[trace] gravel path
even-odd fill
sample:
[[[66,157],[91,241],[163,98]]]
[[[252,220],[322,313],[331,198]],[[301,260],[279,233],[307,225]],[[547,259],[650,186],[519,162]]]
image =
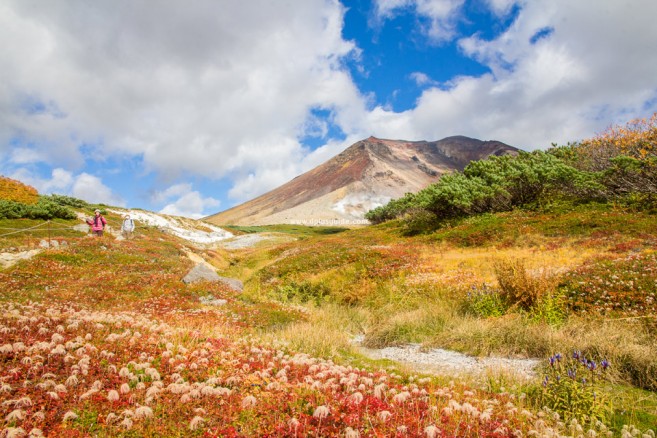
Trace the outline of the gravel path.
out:
[[[222,247],[226,249],[241,249],[254,247],[258,242],[269,239],[273,238],[272,236],[264,235],[259,233],[257,234],[248,234],[237,236],[219,244]]]
[[[524,379],[531,379],[535,377],[537,367],[541,361],[537,359],[521,359],[490,357],[477,358],[453,351],[442,349],[434,349],[423,351],[419,344],[412,344],[400,347],[388,347],[380,349],[372,349],[360,347],[361,352],[372,359],[388,359],[408,366],[420,372],[436,374],[459,374],[482,375],[488,372],[502,372],[512,374]],[[355,343],[360,344],[358,338]]]

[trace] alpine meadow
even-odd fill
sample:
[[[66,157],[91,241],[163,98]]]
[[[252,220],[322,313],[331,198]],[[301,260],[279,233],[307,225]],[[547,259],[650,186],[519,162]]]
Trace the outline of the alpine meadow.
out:
[[[268,437],[319,436],[370,437],[655,436],[657,407],[657,117],[609,129],[595,138],[543,151],[491,157],[474,162],[414,194],[408,194],[366,214],[373,225],[351,228],[288,225],[222,227],[234,237],[204,244],[173,234],[169,227],[139,222],[132,239],[117,238],[124,210],[60,195],[40,195],[31,187],[9,178],[0,179],[0,245],[4,269],[0,270],[0,380],[2,436],[165,436]],[[442,368],[373,353],[413,346],[426,353],[441,349],[475,358],[535,359],[537,364],[527,372],[505,365],[482,370]],[[181,281],[197,262],[243,285],[243,291],[224,281]],[[83,219],[99,209],[111,225],[102,237],[87,236]],[[187,220],[189,231],[212,234],[213,225]]]

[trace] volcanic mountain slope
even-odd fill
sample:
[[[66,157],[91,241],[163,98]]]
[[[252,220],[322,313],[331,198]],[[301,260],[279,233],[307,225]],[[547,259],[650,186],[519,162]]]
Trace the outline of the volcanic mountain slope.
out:
[[[252,200],[204,219],[217,225],[260,225],[290,223],[314,225],[325,224],[348,224],[366,223],[362,217],[368,211],[408,192],[416,192],[438,180],[441,175],[456,170],[461,170],[471,161],[491,156],[517,153],[518,149],[497,141],[483,141],[462,136],[455,136],[432,142],[422,141],[384,140],[373,137],[357,142],[332,159],[279,187]]]

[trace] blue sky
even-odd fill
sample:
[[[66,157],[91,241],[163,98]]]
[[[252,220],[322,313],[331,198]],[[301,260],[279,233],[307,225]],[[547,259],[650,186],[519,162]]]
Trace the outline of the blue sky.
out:
[[[653,25],[657,4],[654,0],[342,0],[296,0],[281,2],[266,0],[198,0],[194,2],[131,0],[4,0],[0,8],[0,173],[35,186],[40,192],[65,194],[96,202],[195,217],[212,214],[255,197],[324,162],[358,140],[371,136],[410,140],[437,140],[455,134],[488,140],[497,140],[531,151],[592,136],[609,126],[657,112],[657,27]]]

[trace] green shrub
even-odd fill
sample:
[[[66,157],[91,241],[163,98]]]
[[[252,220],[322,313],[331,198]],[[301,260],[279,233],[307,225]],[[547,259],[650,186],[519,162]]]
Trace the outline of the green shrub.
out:
[[[87,202],[83,200],[65,195],[51,194],[52,195],[47,195],[40,197],[53,202],[61,206],[66,206],[76,208],[84,208],[88,206]]]
[[[7,219],[20,219],[20,218],[49,220],[57,218],[64,219],[75,219],[76,215],[72,210],[59,204],[48,197],[40,197],[36,204],[26,204],[19,202],[8,200],[0,200],[0,218]]]
[[[550,357],[542,384],[541,401],[543,405],[558,413],[567,421],[574,419],[581,424],[590,425],[598,421],[604,422],[611,410],[610,402],[606,399],[603,389],[607,370],[610,365],[605,358],[598,364],[593,360],[586,358],[581,352],[575,351],[571,356],[565,357],[558,353]]]
[[[423,209],[415,208],[407,212],[402,221],[404,234],[413,235],[429,232],[435,230],[438,224],[438,217],[433,213]]]
[[[330,296],[330,290],[328,287],[321,283],[314,284],[308,281],[304,281],[299,283],[293,281],[291,283],[277,287],[274,293],[275,297],[280,300],[286,302],[291,302],[306,303],[312,301],[318,306]]]
[[[542,295],[533,305],[529,312],[529,319],[535,322],[544,323],[553,326],[559,326],[567,319],[567,311],[565,302],[565,298],[561,294],[548,292]]]
[[[489,212],[509,211],[516,207],[540,204],[559,197],[571,197],[587,199],[597,196],[602,186],[598,182],[599,174],[580,170],[568,165],[554,154],[540,151],[529,153],[522,152],[517,155],[493,156],[486,159],[471,162],[463,171],[442,176],[440,180],[415,194],[408,194],[403,197],[367,213],[366,218],[373,222],[378,223],[400,217],[411,211],[419,209],[433,213],[439,221]]]
[[[465,313],[484,318],[491,317],[498,317],[503,315],[507,312],[507,308],[498,291],[484,284],[480,287],[473,286],[468,293],[465,301],[461,303],[461,310]]]
[[[26,217],[26,213],[28,206],[22,203],[14,201],[1,199],[0,202],[0,218],[5,219],[17,219]]]

